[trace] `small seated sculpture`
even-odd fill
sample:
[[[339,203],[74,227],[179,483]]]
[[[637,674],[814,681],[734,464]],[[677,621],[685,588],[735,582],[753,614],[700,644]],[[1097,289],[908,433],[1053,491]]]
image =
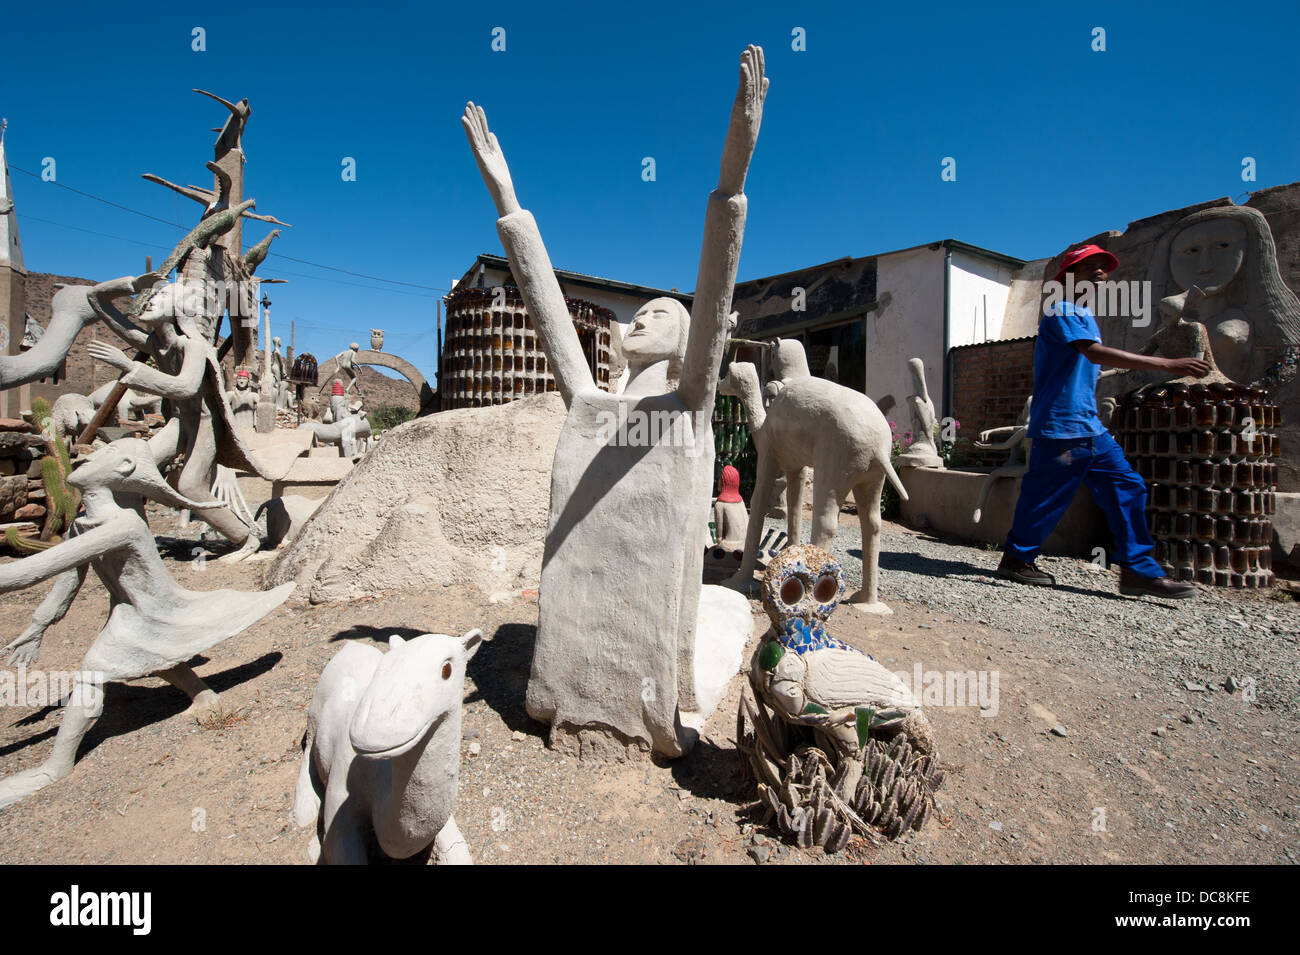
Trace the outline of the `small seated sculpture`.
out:
[[[114,495],[140,495],[176,508],[212,508],[222,504],[187,500],[163,481],[145,440],[124,437],[96,451],[76,467],[66,482],[83,493],[84,512],[74,521],[68,539],[44,551],[0,567],[0,593],[22,589],[53,577],[55,582],[26,629],[6,647],[11,665],[35,661],[46,629],[64,618],[92,566],[110,596],[110,615],[81,662],[50,757],[41,766],[0,780],[0,807],[16,801],[69,774],[73,768],[78,746],[99,714],[101,699],[89,676],[104,680],[129,680],[151,675],[163,678],[192,698],[194,709],[210,708],[218,699],[185,662],[257,622],[285,601],[296,586],[293,582],[263,593],[228,590],[197,592],[180,587],[164,567],[152,535],[140,512],[120,505]]]
[[[349,642],[325,666],[311,703],[293,810],[296,825],[317,827],[307,853],[310,859],[321,864],[356,864],[409,859],[432,848],[439,864],[471,864],[470,853],[452,815],[457,792],[465,666],[482,645],[482,632],[475,628],[460,637],[429,633],[407,640],[391,635],[388,654],[366,644]]]
[[[341,379],[334,379],[328,413],[323,422],[306,421],[298,427],[314,431],[316,445],[339,445],[342,457],[353,457],[365,450],[366,439],[371,435],[371,426],[359,400],[348,405],[345,389]]]
[[[973,516],[973,522],[977,524],[982,521],[982,511],[992,488],[996,481],[1002,478],[1019,478],[1024,476],[1028,469],[1028,459],[1032,443],[1027,433],[1032,397],[1027,398],[1015,425],[986,430],[981,433],[975,447],[980,450],[1007,450],[1009,454],[1007,461],[987,475],[982,485]]]
[[[898,467],[929,467],[944,468],[944,461],[937,453],[935,438],[937,429],[935,409],[927,388],[922,359],[912,357],[908,362],[913,384],[913,392],[908,399],[911,411],[911,425],[912,443],[898,459]]]
[[[873,839],[879,832],[891,839],[922,825],[934,802],[933,792],[941,782],[933,730],[912,693],[902,681],[873,658],[830,636],[825,624],[844,593],[844,569],[828,552],[810,545],[794,545],[773,559],[764,576],[761,599],[772,623],[751,660],[750,683],[756,704],[742,696],[738,744],[750,759],[763,798],[782,832],[804,847],[815,843],[834,853],[844,846],[853,832]],[[754,731],[746,734],[746,720]]]
[[[235,374],[235,388],[226,392],[226,398],[229,404],[233,421],[236,427],[242,429],[254,428],[257,396],[251,389],[251,377],[248,369],[238,369]]]
[[[748,513],[739,492],[739,473],[735,467],[727,465],[722,468],[719,483],[719,493],[714,505],[714,511],[717,546],[729,551],[743,550],[748,523]]]

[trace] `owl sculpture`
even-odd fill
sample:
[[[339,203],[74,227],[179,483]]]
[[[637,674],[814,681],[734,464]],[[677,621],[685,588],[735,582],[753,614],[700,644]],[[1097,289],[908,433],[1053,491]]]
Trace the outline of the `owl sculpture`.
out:
[[[787,548],[769,564],[762,585],[763,605],[774,625],[754,656],[751,674],[755,689],[784,719],[818,728],[846,755],[862,749],[873,728],[903,729],[921,752],[931,752],[934,742],[931,728],[908,687],[874,658],[829,636],[825,623],[844,595],[845,581],[842,566],[827,552],[810,544]]]
[[[869,840],[897,837],[922,825],[936,805],[934,792],[942,782],[932,728],[907,685],[872,657],[830,636],[826,624],[846,589],[843,568],[829,553],[812,545],[788,547],[769,564],[762,585],[762,601],[773,624],[752,658],[750,680],[758,706],[742,698],[736,739],[751,761],[760,797],[771,810],[779,830],[802,847],[817,845],[832,853],[845,847],[854,833]]]

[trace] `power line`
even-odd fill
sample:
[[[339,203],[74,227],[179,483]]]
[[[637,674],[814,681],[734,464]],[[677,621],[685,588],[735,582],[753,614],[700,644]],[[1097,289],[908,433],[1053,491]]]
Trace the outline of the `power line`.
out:
[[[161,218],[72,187],[54,180],[44,180],[41,175],[11,164],[9,168],[41,181],[47,182],[78,195],[145,218],[189,232],[189,228],[182,224]],[[376,276],[302,259],[276,252],[270,252],[269,256],[369,280],[435,292],[446,293],[448,289],[434,287]],[[37,219],[34,221],[45,221],[56,225],[60,223]],[[64,227],[78,229],[74,225]],[[132,242],[138,241],[126,239]]]

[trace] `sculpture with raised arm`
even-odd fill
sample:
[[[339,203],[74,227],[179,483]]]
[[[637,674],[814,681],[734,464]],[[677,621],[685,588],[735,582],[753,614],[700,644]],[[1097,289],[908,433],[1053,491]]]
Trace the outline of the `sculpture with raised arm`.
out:
[[[631,375],[622,395],[609,394],[596,387],[535,221],[518,203],[505,158],[481,108],[468,104],[462,121],[482,176],[499,212],[498,233],[568,412],[556,449],[539,598],[539,625],[525,706],[532,717],[551,725],[551,745],[567,745],[587,757],[612,745],[618,757],[629,747],[678,757],[694,745],[698,728],[737,669],[753,622],[743,597],[701,584],[714,459],[711,417],[745,220],[744,181],[758,134],[767,87],[761,48],[750,46],[741,56],[739,89],[732,109],[717,188],[709,198],[692,312],[675,299],[657,298],[640,307],[622,344]],[[609,424],[621,414],[631,427],[614,429]]]
[[[197,592],[180,587],[165,569],[148,526],[138,511],[119,505],[114,493],[141,495],[177,508],[214,507],[185,499],[162,480],[145,440],[124,437],[94,452],[68,477],[68,484],[81,491],[84,508],[66,540],[42,552],[0,566],[0,594],[22,589],[53,577],[55,582],[24,632],[5,647],[10,665],[35,662],[46,629],[64,618],[92,566],[109,595],[109,617],[80,663],[50,757],[40,766],[0,780],[0,806],[8,805],[69,774],[73,768],[78,746],[98,716],[102,701],[101,680],[131,680],[150,675],[161,677],[191,696],[195,708],[210,707],[218,698],[186,664],[193,656],[246,629],[281,604],[296,587],[291,583],[263,593],[228,590]]]

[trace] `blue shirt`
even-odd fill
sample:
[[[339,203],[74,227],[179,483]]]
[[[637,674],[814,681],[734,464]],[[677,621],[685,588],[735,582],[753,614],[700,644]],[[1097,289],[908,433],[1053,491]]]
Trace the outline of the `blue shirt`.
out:
[[[1099,368],[1071,345],[1072,341],[1101,342],[1099,327],[1090,309],[1067,302],[1060,302],[1041,320],[1035,348],[1033,398],[1027,434],[1029,438],[1065,439],[1094,437],[1107,431],[1098,415],[1095,394]]]

